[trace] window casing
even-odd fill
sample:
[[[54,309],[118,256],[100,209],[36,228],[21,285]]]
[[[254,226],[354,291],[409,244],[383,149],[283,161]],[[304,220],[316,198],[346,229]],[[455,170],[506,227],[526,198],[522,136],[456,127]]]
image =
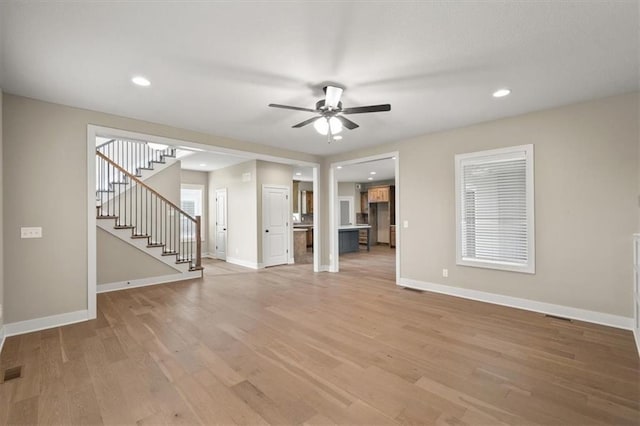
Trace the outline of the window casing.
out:
[[[455,159],[456,187],[456,260],[459,265],[479,267],[529,273],[535,273],[533,144],[501,149],[456,155]]]
[[[182,184],[181,189],[180,202],[181,200],[181,209],[193,217],[197,216],[201,216],[201,240],[205,242],[205,230],[203,209],[204,207],[204,185]],[[186,218],[184,218],[181,224],[181,239],[184,241],[193,241],[195,238],[195,228],[188,225]]]

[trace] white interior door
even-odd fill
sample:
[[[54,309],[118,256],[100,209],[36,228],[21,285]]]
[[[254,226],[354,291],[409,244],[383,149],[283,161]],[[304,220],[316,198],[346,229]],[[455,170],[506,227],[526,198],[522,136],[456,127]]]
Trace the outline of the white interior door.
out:
[[[265,267],[288,263],[289,235],[289,192],[288,188],[284,187],[263,185],[262,196],[262,202],[263,246],[262,244],[263,263]]]
[[[226,260],[227,234],[227,189],[216,189],[216,213],[215,236],[215,257],[218,259]]]

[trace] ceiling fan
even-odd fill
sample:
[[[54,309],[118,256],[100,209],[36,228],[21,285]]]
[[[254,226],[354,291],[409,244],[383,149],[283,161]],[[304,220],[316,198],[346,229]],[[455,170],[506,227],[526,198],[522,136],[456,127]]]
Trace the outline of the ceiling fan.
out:
[[[344,89],[336,86],[327,85],[323,89],[325,94],[325,98],[318,101],[315,109],[276,104],[270,104],[267,106],[278,108],[316,113],[320,115],[306,120],[292,126],[294,128],[300,128],[309,124],[313,123],[315,128],[318,133],[328,136],[328,141],[331,142],[334,135],[341,132],[344,126],[350,130],[356,129],[360,126],[343,115],[389,111],[391,110],[391,104],[386,104],[346,108],[342,107],[341,97]]]

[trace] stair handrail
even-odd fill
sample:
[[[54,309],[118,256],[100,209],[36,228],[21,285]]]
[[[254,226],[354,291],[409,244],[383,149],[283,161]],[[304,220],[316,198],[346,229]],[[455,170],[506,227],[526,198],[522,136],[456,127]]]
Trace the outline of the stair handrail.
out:
[[[96,150],[96,155],[117,169],[133,181],[162,200],[170,206],[185,216],[189,220],[195,224],[196,234],[196,268],[201,268],[201,216],[197,216],[193,217],[161,194],[147,185],[141,180],[133,174],[129,172],[118,164],[102,153]]]
[[[96,149],[97,150],[116,141],[116,139],[111,139],[97,146]]]

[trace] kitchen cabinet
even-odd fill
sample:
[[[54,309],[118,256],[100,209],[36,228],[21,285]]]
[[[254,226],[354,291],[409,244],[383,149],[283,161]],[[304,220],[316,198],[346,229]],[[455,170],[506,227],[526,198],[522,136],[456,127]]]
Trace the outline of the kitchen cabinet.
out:
[[[367,194],[369,223],[372,227],[373,243],[378,243],[389,244],[390,247],[395,247],[395,186],[391,185],[377,186],[368,188]]]
[[[392,248],[396,247],[396,225],[391,225],[390,228],[390,247]]]
[[[300,213],[300,205],[299,201],[300,197],[299,186],[299,181],[293,181],[293,213],[298,214],[296,213]]]
[[[307,247],[312,247],[313,245],[313,228],[311,227],[309,228],[308,228],[306,236],[306,243]]]
[[[369,232],[366,230],[359,230],[359,244],[365,244],[365,245],[369,244],[369,240],[368,236]]]
[[[368,214],[369,210],[369,202],[368,193],[363,191],[360,195],[361,213],[366,214]]]
[[[368,199],[369,203],[389,202],[391,195],[391,186],[382,186],[378,187],[370,187],[368,190]]]
[[[313,191],[301,191],[301,199],[302,197],[301,204],[301,213],[304,214],[312,214],[313,212]]]

